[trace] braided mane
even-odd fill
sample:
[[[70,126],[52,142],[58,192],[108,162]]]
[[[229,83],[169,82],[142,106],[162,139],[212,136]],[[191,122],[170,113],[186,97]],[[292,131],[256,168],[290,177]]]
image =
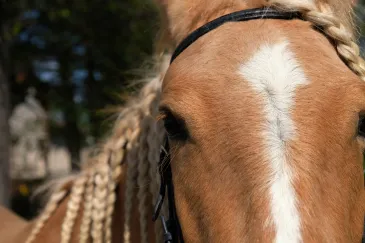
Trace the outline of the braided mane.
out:
[[[356,43],[354,36],[354,31],[352,15],[353,13],[351,5],[352,0],[265,0],[266,4],[277,8],[281,10],[292,10],[301,12],[304,19],[312,23],[323,31],[323,33],[333,40],[336,49],[338,54],[351,70],[363,80],[365,81],[365,61],[361,58],[359,46]]]
[[[59,202],[68,194],[70,195],[66,215],[63,221],[61,236],[63,243],[70,242],[71,235],[80,207],[84,208],[81,221],[79,243],[86,243],[91,236],[93,242],[111,242],[111,225],[116,197],[115,189],[120,180],[121,173],[126,173],[126,185],[124,207],[125,214],[124,230],[123,234],[124,242],[130,242],[130,232],[133,190],[138,186],[137,198],[139,203],[138,207],[141,230],[141,242],[147,242],[147,231],[148,209],[155,200],[158,186],[157,165],[160,147],[164,134],[162,127],[154,119],[157,113],[157,107],[159,102],[161,82],[168,66],[169,54],[157,62],[157,74],[149,78],[137,97],[130,101],[120,113],[109,136],[96,152],[95,156],[91,157],[81,173],[70,181],[57,187],[35,225],[26,243],[32,243],[37,235],[58,206]],[[361,78],[365,81],[365,67],[364,60],[359,57],[359,49],[354,40],[349,1],[335,0],[312,1],[308,0],[263,0],[263,5],[275,7],[279,9],[300,11],[305,19],[320,28],[332,39],[339,55],[349,67]],[[161,233],[160,226],[156,226],[156,238],[160,242]],[[153,201],[147,202],[147,194],[152,195]],[[121,166],[127,164],[127,170],[123,172]]]
[[[124,242],[130,242],[130,233],[129,235],[133,192],[138,184],[138,196],[142,242],[147,242],[147,223],[150,218],[150,212],[147,211],[155,200],[157,191],[157,166],[160,148],[164,134],[162,127],[156,122],[157,108],[160,97],[160,91],[161,83],[169,62],[169,55],[165,55],[156,62],[157,72],[152,76],[146,79],[146,84],[141,90],[139,95],[131,100],[127,106],[120,112],[110,135],[89,160],[78,175],[56,187],[45,208],[39,217],[26,243],[32,243],[64,197],[69,194],[66,214],[63,220],[61,238],[62,243],[70,242],[71,236],[80,207],[84,207],[81,221],[79,243],[88,242],[90,236],[94,242],[111,242],[111,225],[116,195],[115,189],[120,180],[121,173],[126,173],[127,178],[126,185],[124,206],[125,210],[124,235]],[[152,195],[153,202],[147,202],[147,193]],[[122,164],[127,164],[127,171],[122,171]]]

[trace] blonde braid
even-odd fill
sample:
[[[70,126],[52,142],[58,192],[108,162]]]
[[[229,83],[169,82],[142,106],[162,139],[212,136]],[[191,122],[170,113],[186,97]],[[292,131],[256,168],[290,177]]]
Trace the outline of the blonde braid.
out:
[[[56,192],[52,195],[43,212],[40,216],[26,241],[26,243],[30,243],[34,242],[35,239],[38,234],[57,207],[59,203],[65,196],[67,192],[66,190],[63,190]]]
[[[361,79],[365,81],[365,64],[364,60],[360,56],[360,51],[358,46],[355,42],[351,33],[332,12],[328,4],[320,4],[318,8],[314,3],[306,1],[275,0],[265,0],[268,5],[274,6],[281,9],[298,11],[302,13],[304,19],[323,29],[323,32],[333,39],[336,43],[336,48],[339,55],[352,71],[358,75]]]
[[[168,62],[169,56],[161,63],[162,67],[157,77],[152,78],[148,78],[148,82],[140,93],[139,99],[128,105],[124,111],[120,113],[120,117],[116,122],[112,137],[108,139],[108,144],[93,152],[98,157],[90,160],[83,170],[86,170],[80,178],[76,180],[71,190],[71,195],[67,206],[66,215],[62,227],[61,236],[63,242],[68,242],[71,236],[72,230],[82,198],[84,199],[83,212],[83,216],[80,227],[80,235],[79,239],[80,243],[88,242],[90,231],[94,242],[100,242],[102,241],[111,242],[111,226],[116,197],[115,187],[122,170],[121,166],[127,149],[127,159],[128,165],[125,201],[125,222],[124,242],[130,242],[130,222],[133,196],[137,173],[137,165],[142,163],[150,163],[155,165],[156,158],[152,160],[153,154],[159,154],[159,150],[158,146],[161,139],[157,139],[155,147],[151,135],[154,133],[153,128],[146,125],[143,128],[145,132],[149,131],[148,154],[148,161],[144,156],[142,161],[138,160],[137,153],[140,139],[141,120],[150,114],[150,109],[157,108],[156,97],[160,92],[160,83],[165,72],[168,66]],[[64,187],[69,183],[63,183],[63,188],[52,195],[43,212],[39,217],[26,243],[32,243],[44,225],[56,209],[60,202],[66,195],[69,190]],[[109,165],[104,158],[107,153],[104,151],[113,151],[109,158]],[[149,172],[152,178],[156,178],[149,169],[149,165],[147,164],[147,177]],[[145,211],[146,209],[140,205],[139,211]],[[150,126],[155,123],[153,120]],[[125,149],[123,145],[127,145]]]
[[[93,233],[93,237],[103,242],[111,242],[112,236],[111,226],[113,213],[116,199],[116,191],[115,193],[116,184],[121,173],[121,164],[124,157],[124,152],[123,146],[125,142],[125,139],[118,138],[118,141],[111,139],[104,147],[103,151],[110,151],[99,154],[94,163],[94,167],[89,168],[88,179],[85,195],[85,199],[83,217],[80,229],[80,243],[84,243],[88,241],[90,230],[90,224],[93,223],[93,227],[103,228],[104,235],[99,229],[99,233]],[[95,199],[96,195],[94,194],[98,189],[95,188],[95,184],[98,184],[100,188],[105,187],[106,193],[107,194],[105,207],[104,210],[102,204],[99,209],[92,206],[96,203]],[[108,173],[103,173],[106,180],[106,185],[101,185],[105,182],[97,183],[96,182],[96,176],[99,176],[100,181],[100,175],[97,175],[99,171],[97,166],[101,166],[108,169]],[[105,209],[105,215],[95,216],[96,211],[101,214]],[[94,217],[98,218],[96,223]]]
[[[157,197],[156,193],[158,190],[157,180],[158,176],[158,170],[159,152],[161,141],[160,141],[158,132],[159,132],[157,120],[151,118],[156,116],[157,114],[157,106],[159,101],[160,100],[156,98],[151,104],[151,108],[150,106],[152,117],[149,117],[150,123],[149,133],[147,135],[147,143],[149,148],[148,153],[148,160],[150,165],[150,169],[149,174],[151,181],[150,187],[150,191],[152,195],[153,202],[155,201]]]
[[[85,200],[83,210],[83,216],[80,227],[80,235],[79,242],[82,243],[86,243],[89,237],[90,226],[91,222],[92,214],[92,204],[94,188],[94,171],[90,171],[88,174],[88,179],[85,191]]]
[[[102,242],[110,243],[112,238],[111,226],[112,224],[112,216],[114,209],[114,205],[116,200],[116,196],[115,191],[116,186],[115,182],[110,179],[108,183],[108,196],[106,200],[107,202],[106,213],[106,217],[104,227],[104,233],[105,231],[104,237],[104,241]]]
[[[104,230],[105,234],[104,242],[109,243],[111,242],[112,238],[112,233],[111,229],[112,219],[114,209],[116,198],[116,193],[115,191],[117,180],[121,172],[121,158],[125,157],[124,156],[124,153],[118,153],[118,150],[123,151],[118,145],[116,148],[116,152],[114,153],[110,152],[109,163],[110,169],[111,167],[111,173],[109,174],[108,189],[107,205],[106,210],[106,218],[104,226]]]
[[[148,234],[147,223],[147,212],[146,208],[147,204],[147,195],[149,191],[148,186],[149,183],[148,178],[149,166],[149,162],[147,157],[149,149],[148,145],[146,141],[147,135],[150,131],[150,123],[148,118],[145,118],[142,122],[142,131],[139,140],[138,163],[138,175],[137,179],[138,189],[137,197],[139,201],[138,207],[139,211],[140,221],[140,226],[141,242],[146,243]]]
[[[92,217],[92,228],[91,235],[94,242],[102,242],[103,236],[103,222],[106,216],[106,206],[107,206],[105,198],[106,198],[108,192],[107,187],[109,176],[109,168],[107,164],[100,164],[96,166],[95,177],[95,186],[93,202]]]
[[[125,121],[121,122],[115,132],[119,134],[124,133],[129,139],[127,146],[127,167],[125,187],[124,210],[125,217],[123,238],[125,243],[130,243],[130,222],[135,182],[137,175],[137,166],[141,163],[146,163],[149,161],[140,161],[137,154],[137,149],[142,144],[138,144],[140,133],[146,132],[145,130],[141,131],[144,127],[141,124],[141,120],[150,114],[151,105],[157,108],[157,104],[152,104],[157,98],[160,93],[162,79],[169,65],[169,55],[161,57],[162,61],[159,62],[160,68],[158,75],[150,79],[148,83],[140,90],[139,100],[133,102],[129,108],[120,113],[120,119],[125,118],[128,114],[129,118],[129,130],[125,131]],[[159,155],[159,146],[155,152]],[[133,134],[129,136],[128,134]]]
[[[119,176],[121,175],[122,169],[122,165],[124,161],[125,155],[125,149],[124,147],[126,143],[126,139],[120,137],[118,141],[113,141],[112,147],[111,149],[113,152],[109,155],[111,156],[109,162],[111,169],[112,173],[112,177],[113,181],[118,182]]]
[[[152,202],[151,206],[154,207],[155,205],[159,189],[159,182],[158,165],[160,153],[160,148],[164,136],[164,132],[162,128],[161,123],[157,122],[158,121],[152,118],[150,122],[151,126],[149,132],[147,136],[147,141],[149,149],[148,152],[148,159],[150,166],[149,177],[150,175],[150,192],[152,196]],[[160,223],[154,223],[156,242],[162,242],[163,238],[163,233],[162,228]],[[154,118],[157,114],[157,110],[159,99],[159,95],[151,104],[151,112]]]
[[[66,215],[63,222],[62,226],[61,237],[61,243],[67,243],[70,241],[73,229],[78,212],[82,199],[83,194],[85,189],[86,177],[82,175],[78,178],[77,178],[72,187],[71,192],[67,206]]]
[[[133,200],[134,184],[135,179],[137,175],[137,161],[135,160],[137,151],[136,148],[136,143],[132,143],[136,140],[141,130],[138,128],[131,134],[131,139],[127,146],[127,169],[126,176],[125,191],[124,210],[125,218],[123,239],[124,237],[124,243],[130,243],[130,223]]]

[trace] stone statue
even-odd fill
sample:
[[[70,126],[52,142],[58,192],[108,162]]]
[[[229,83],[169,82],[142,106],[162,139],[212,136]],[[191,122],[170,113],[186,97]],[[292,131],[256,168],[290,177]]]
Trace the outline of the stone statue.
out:
[[[9,120],[12,142],[10,170],[11,179],[24,180],[29,180],[44,179],[47,175],[47,158],[48,148],[47,116],[46,112],[42,107],[39,101],[35,97],[37,91],[33,88],[29,88],[24,102],[18,105],[14,110]]]

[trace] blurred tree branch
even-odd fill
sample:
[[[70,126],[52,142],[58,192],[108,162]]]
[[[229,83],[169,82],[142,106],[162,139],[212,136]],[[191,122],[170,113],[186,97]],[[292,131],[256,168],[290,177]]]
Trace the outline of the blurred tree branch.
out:
[[[11,58],[9,72],[12,107],[21,102],[28,87],[32,86],[39,90],[37,97],[51,114],[51,130],[52,136],[68,148],[75,162],[78,158],[78,152],[82,147],[91,143],[104,134],[109,126],[105,121],[105,113],[99,112],[107,106],[120,104],[122,100],[116,99],[116,92],[129,92],[134,90],[128,84],[129,80],[137,78],[135,74],[127,71],[139,68],[142,62],[149,57],[153,50],[153,44],[158,25],[158,15],[152,1],[146,0],[80,0],[76,1],[64,0],[47,1],[41,0],[13,0],[7,2],[5,8],[6,18],[10,27],[3,33],[9,41],[9,51]],[[53,120],[54,113],[58,116]]]
[[[8,77],[6,71],[8,68],[8,62],[9,58],[8,51],[8,42],[6,36],[8,30],[7,19],[4,18],[5,14],[3,12],[5,8],[6,0],[0,0],[0,204],[7,206],[9,206],[10,200],[10,187],[9,168],[10,140],[8,118],[9,120],[9,98]]]

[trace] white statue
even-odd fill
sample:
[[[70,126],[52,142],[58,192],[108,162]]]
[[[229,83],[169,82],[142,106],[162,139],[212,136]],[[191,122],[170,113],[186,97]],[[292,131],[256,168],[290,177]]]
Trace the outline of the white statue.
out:
[[[14,110],[9,120],[10,130],[12,141],[10,172],[12,179],[28,180],[41,179],[45,178],[47,175],[47,157],[48,149],[47,114],[35,97],[36,92],[34,88],[30,88],[24,102],[18,105]]]

